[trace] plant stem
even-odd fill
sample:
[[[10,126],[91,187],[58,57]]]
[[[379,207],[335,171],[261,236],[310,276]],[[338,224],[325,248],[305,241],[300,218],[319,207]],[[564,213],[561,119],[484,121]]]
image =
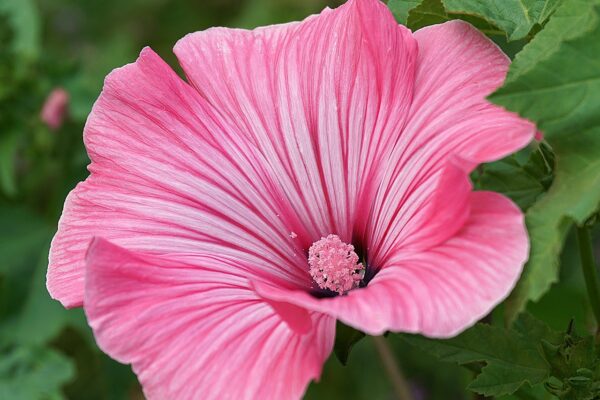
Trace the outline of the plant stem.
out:
[[[386,372],[392,384],[395,395],[398,400],[412,400],[410,388],[398,365],[395,360],[393,353],[386,339],[382,336],[373,336],[372,338],[377,351]]]
[[[578,245],[580,253],[581,264],[588,294],[589,299],[596,321],[596,326],[600,328],[600,284],[598,280],[597,270],[595,265],[592,242],[589,228],[583,226],[577,228],[577,233]]]

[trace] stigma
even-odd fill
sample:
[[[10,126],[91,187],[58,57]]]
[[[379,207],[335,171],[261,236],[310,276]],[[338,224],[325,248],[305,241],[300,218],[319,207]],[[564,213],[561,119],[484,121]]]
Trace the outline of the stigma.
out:
[[[365,268],[363,264],[359,262],[359,257],[354,250],[354,246],[343,242],[337,235],[330,234],[313,243],[309,249],[308,261],[309,265],[309,272],[316,284],[322,289],[329,290],[340,294],[344,294],[357,287],[364,276]]]

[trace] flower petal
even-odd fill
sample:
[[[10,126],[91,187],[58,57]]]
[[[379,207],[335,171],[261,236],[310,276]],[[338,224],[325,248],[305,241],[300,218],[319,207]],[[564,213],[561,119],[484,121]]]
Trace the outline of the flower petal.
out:
[[[377,0],[351,0],[335,10],[328,9],[299,23],[272,26],[251,31],[217,28],[188,35],[177,43],[175,51],[186,74],[197,90],[257,146],[268,161],[275,178],[304,224],[302,231],[309,237],[308,244],[327,234],[334,233],[347,243],[351,240],[357,226],[363,224],[381,173],[381,165],[401,132],[406,120],[412,96],[416,53],[416,43],[408,29],[398,25],[385,5]]]
[[[335,320],[322,314],[307,311],[291,305],[285,305],[276,309],[256,296],[248,286],[246,279],[228,272],[238,270],[237,265],[217,257],[207,257],[197,266],[168,261],[164,258],[136,255],[99,238],[92,243],[87,259],[85,311],[100,348],[119,361],[132,364],[148,399],[296,399],[301,397],[310,379],[318,379],[324,362],[331,351],[335,334]],[[295,326],[286,323],[285,319],[294,320]]]
[[[471,213],[466,223],[456,235],[444,243],[426,251],[420,251],[390,260],[390,265],[380,271],[365,288],[353,290],[346,295],[333,298],[317,299],[303,292],[278,288],[262,283],[254,284],[257,293],[266,298],[288,302],[333,316],[345,323],[369,334],[378,335],[388,330],[418,333],[434,337],[450,337],[465,329],[487,314],[508,295],[518,280],[528,253],[528,241],[522,213],[511,201],[498,194],[490,192],[476,192],[471,195]]]
[[[295,215],[263,167],[266,163],[254,146],[218,117],[209,105],[150,49],[144,49],[136,62],[116,70],[107,77],[103,91],[95,105],[85,127],[84,138],[92,163],[89,168],[91,176],[68,196],[58,230],[52,244],[48,277],[48,287],[51,294],[67,306],[80,306],[83,297],[84,255],[92,236],[101,236],[133,250],[170,255],[171,259],[188,260],[196,255],[215,253],[240,259],[254,266],[246,273],[253,275],[271,276],[302,286],[310,285],[310,278],[307,271],[301,241],[290,238],[290,232],[297,224]]]
[[[374,262],[380,266],[384,265],[391,252],[401,248],[423,249],[450,238],[463,224],[469,210],[461,210],[467,202],[448,202],[449,191],[443,190],[446,175],[443,170],[458,160],[465,172],[464,180],[476,164],[498,159],[521,148],[531,141],[536,130],[533,124],[487,101],[486,97],[503,83],[510,61],[494,43],[470,25],[462,21],[453,21],[419,30],[414,35],[419,45],[414,97],[408,122],[389,159],[381,185],[376,197],[369,227],[370,246]],[[463,216],[440,230],[434,215],[440,214],[435,205],[442,203],[445,214]],[[465,199],[470,188],[461,184],[462,194],[452,194]]]

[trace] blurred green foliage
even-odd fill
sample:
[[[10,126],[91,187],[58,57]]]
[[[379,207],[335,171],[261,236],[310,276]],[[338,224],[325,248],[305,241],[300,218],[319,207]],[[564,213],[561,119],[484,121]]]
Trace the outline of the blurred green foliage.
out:
[[[87,116],[102,87],[103,78],[112,69],[133,61],[143,46],[150,45],[179,72],[171,49],[176,41],[187,33],[218,25],[250,28],[256,26],[299,19],[342,1],[302,0],[0,0],[0,399],[141,399],[141,391],[130,369],[109,359],[97,348],[81,309],[67,310],[48,296],[45,286],[48,248],[68,191],[87,175],[86,167],[88,161],[82,141],[82,131]],[[367,337],[356,344],[345,367],[332,356],[325,366],[320,383],[312,384],[307,392],[307,399],[391,399],[392,391],[370,341]],[[413,388],[416,400],[457,400],[474,398],[465,388],[473,377],[473,372],[448,363],[442,363],[398,336],[390,335],[389,340]],[[556,329],[561,329],[574,316],[580,332],[588,332],[591,322],[574,246],[569,237],[562,258],[561,281],[538,302],[530,305],[530,311]],[[525,209],[548,187],[547,169],[537,149],[530,149],[520,155],[481,170],[475,183],[507,192]],[[70,96],[67,119],[59,129],[53,131],[40,120],[40,112],[49,92],[58,87],[65,88]],[[505,37],[493,37],[510,55],[516,54],[525,42],[507,42]],[[519,180],[523,185],[521,192],[505,182],[516,171],[522,171]],[[406,13],[420,1],[396,2],[398,15]],[[511,34],[519,38],[526,35],[531,27],[525,20]],[[501,306],[494,314],[494,324],[502,324],[502,310]],[[475,16],[473,22],[489,25],[489,21]],[[539,18],[548,16],[540,11]]]

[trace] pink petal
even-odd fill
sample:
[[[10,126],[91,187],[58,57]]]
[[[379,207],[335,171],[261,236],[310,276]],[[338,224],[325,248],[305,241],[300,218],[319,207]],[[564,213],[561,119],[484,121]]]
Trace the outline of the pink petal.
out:
[[[84,255],[92,236],[100,236],[133,250],[167,255],[174,260],[189,260],[203,254],[218,254],[241,260],[253,266],[247,273],[286,281],[298,286],[308,286],[310,282],[300,240],[293,240],[289,235],[297,224],[295,216],[263,166],[266,162],[256,147],[220,118],[195,90],[182,81],[151,49],[145,49],[135,63],[116,70],[107,77],[103,91],[96,103],[85,127],[84,138],[92,163],[89,168],[92,175],[68,196],[58,230],[52,244],[48,277],[48,287],[51,295],[67,306],[80,306],[83,297]]]
[[[260,28],[253,31],[216,28],[190,34],[177,43],[175,51],[189,79],[201,94],[206,98],[258,147],[303,224],[300,237],[308,237],[306,247],[325,234],[334,233],[349,242],[355,229],[365,219],[385,160],[404,127],[412,96],[416,55],[416,43],[408,29],[398,25],[385,5],[375,0],[351,0],[335,10],[328,9],[302,22]]]
[[[457,185],[452,194],[452,182],[443,182],[449,176],[456,181],[457,176],[443,172],[452,164],[461,163],[465,181],[469,172],[479,163],[495,160],[517,150],[530,142],[535,132],[533,124],[488,102],[485,97],[503,83],[510,61],[495,44],[470,25],[460,20],[420,29],[414,35],[419,45],[414,97],[409,120],[385,167],[385,174],[376,197],[368,229],[374,264],[383,265],[396,248],[423,249],[448,239],[461,227],[468,213],[465,201],[451,201],[450,195],[464,200],[468,195],[469,187],[464,184]],[[439,215],[454,216],[444,224],[439,224]],[[439,211],[439,204],[443,204],[443,211]]]
[[[85,311],[100,348],[119,361],[132,364],[148,399],[296,399],[301,397],[309,381],[320,376],[322,365],[331,351],[335,334],[335,320],[321,314],[306,311],[288,304],[275,309],[255,295],[244,277],[224,272],[238,268],[229,261],[216,257],[205,257],[196,266],[167,260],[159,257],[136,255],[103,240],[92,242],[88,256],[85,296]],[[286,318],[294,321],[295,327],[286,322]]]
[[[471,213],[465,225],[454,237],[442,244],[429,250],[402,254],[379,272],[366,288],[353,290],[346,295],[333,298],[317,299],[304,292],[287,290],[263,283],[253,285],[262,297],[291,303],[328,314],[347,324],[372,335],[378,335],[388,331],[414,332],[434,337],[450,337],[465,329],[487,314],[508,295],[516,283],[528,254],[528,241],[522,213],[511,201],[498,194],[489,192],[476,192],[471,195],[470,204]]]

